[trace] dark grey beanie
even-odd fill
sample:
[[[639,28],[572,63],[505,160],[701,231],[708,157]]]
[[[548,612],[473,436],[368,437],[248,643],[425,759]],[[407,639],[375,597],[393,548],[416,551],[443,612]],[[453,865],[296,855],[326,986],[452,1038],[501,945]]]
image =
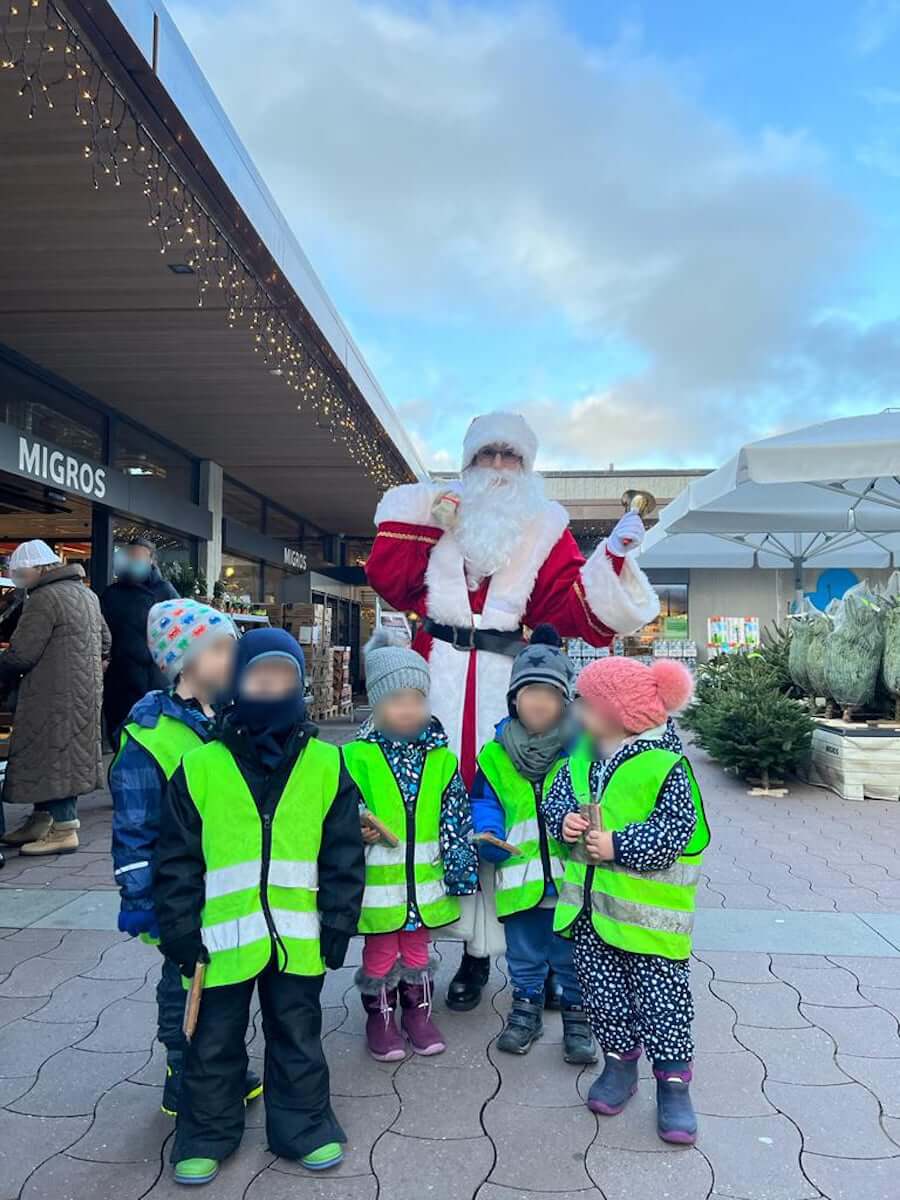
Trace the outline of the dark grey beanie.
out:
[[[372,707],[391,693],[404,689],[415,689],[428,696],[430,688],[430,676],[427,662],[407,645],[396,640],[396,634],[382,626],[375,631],[364,649],[367,696]]]
[[[507,699],[511,715],[515,715],[514,708],[515,696],[520,689],[528,684],[539,683],[554,687],[561,692],[567,702],[572,699],[576,671],[562,649],[561,640],[555,629],[549,625],[539,625],[533,632],[530,642],[519,652],[513,663]]]

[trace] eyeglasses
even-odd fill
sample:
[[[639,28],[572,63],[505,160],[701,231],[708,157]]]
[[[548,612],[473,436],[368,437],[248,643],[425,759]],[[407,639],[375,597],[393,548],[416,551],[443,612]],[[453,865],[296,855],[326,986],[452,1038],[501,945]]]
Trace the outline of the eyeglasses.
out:
[[[522,457],[510,448],[501,446],[489,446],[479,450],[475,457],[475,464],[482,467],[494,466],[499,458],[502,466],[509,468],[522,465],[523,461]]]

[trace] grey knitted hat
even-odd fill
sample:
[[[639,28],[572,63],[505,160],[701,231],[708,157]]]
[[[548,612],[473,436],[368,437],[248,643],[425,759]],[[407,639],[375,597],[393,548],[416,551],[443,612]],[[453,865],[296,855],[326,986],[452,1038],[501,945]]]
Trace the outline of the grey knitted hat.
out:
[[[561,692],[566,701],[572,700],[575,675],[575,669],[563,651],[560,637],[552,625],[539,625],[535,629],[529,642],[518,654],[513,663],[507,699],[511,716],[515,716],[515,697],[519,690],[528,684],[539,683],[554,687]]]
[[[416,689],[428,697],[430,688],[430,675],[428,665],[422,656],[397,640],[398,634],[383,627],[376,630],[364,649],[367,694],[370,704],[374,706],[392,693],[404,689]]]

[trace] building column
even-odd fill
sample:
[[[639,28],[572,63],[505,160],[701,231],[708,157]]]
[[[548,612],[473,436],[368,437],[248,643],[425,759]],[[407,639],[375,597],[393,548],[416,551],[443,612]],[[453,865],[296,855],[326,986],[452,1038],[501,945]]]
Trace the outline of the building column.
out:
[[[220,579],[222,571],[223,474],[221,466],[209,460],[203,460],[200,464],[198,504],[202,507],[208,508],[212,515],[212,535],[209,541],[200,541],[198,549],[198,569],[205,576],[209,595],[213,594],[214,584]]]
[[[113,553],[114,549],[113,526],[113,515],[111,510],[95,503],[92,507],[91,543],[91,587],[98,595],[113,580]]]

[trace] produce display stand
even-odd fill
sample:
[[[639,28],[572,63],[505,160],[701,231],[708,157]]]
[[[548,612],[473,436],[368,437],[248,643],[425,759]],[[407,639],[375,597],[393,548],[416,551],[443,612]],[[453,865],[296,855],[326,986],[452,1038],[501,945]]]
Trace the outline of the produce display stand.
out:
[[[821,718],[815,721],[810,762],[805,778],[809,783],[827,787],[846,800],[900,800],[900,724],[885,721],[854,722]]]

